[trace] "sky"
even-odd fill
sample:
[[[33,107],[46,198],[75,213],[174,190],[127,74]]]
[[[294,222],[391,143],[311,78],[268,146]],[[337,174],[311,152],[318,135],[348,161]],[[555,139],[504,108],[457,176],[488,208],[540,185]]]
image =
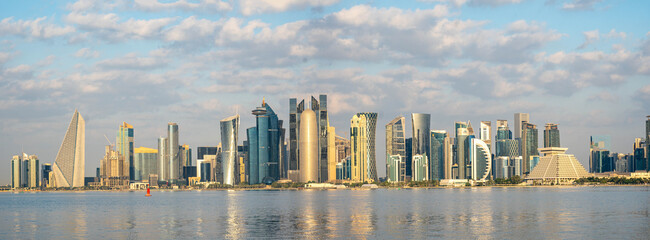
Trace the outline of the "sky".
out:
[[[402,114],[407,120],[407,136],[411,135],[410,113],[431,113],[431,128],[452,131],[455,121],[471,121],[476,129],[480,121],[508,120],[512,129],[515,112],[530,113],[531,123],[538,125],[541,145],[544,123],[559,123],[562,145],[588,169],[589,135],[611,135],[613,152],[631,153],[634,138],[644,136],[646,115],[650,115],[650,1],[602,0],[443,0],[395,1],[285,0],[81,0],[77,1],[0,1],[0,155],[5,165],[0,168],[0,185],[10,184],[10,158],[22,152],[37,155],[42,163],[53,163],[75,108],[86,119],[86,176],[93,176],[108,143],[105,136],[114,144],[118,126],[124,121],[135,127],[135,146],[157,148],[157,138],[164,135],[168,121],[179,124],[179,141],[192,147],[217,145],[220,140],[219,121],[237,113],[241,115],[239,143],[245,139],[245,129],[254,126],[254,117],[250,112],[264,100],[287,122],[289,97],[309,99],[310,95],[327,94],[330,122],[338,135],[349,137],[350,118],[357,112],[377,112],[377,163],[379,177],[385,176],[385,123]]]

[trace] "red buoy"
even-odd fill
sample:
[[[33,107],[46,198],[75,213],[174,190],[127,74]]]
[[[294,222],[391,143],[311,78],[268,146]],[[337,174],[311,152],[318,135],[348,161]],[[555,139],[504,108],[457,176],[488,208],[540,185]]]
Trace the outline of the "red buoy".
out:
[[[150,188],[147,188],[147,194],[144,196],[149,197],[151,196],[150,192]]]

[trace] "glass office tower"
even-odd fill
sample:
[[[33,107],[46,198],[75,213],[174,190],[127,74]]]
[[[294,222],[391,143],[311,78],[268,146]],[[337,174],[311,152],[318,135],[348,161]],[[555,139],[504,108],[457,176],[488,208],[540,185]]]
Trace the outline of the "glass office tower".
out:
[[[238,138],[239,118],[238,114],[227,118],[220,121],[221,135],[222,152],[221,163],[223,178],[222,184],[231,185],[237,184],[237,175],[238,171],[237,162],[237,152],[238,148],[237,142]]]

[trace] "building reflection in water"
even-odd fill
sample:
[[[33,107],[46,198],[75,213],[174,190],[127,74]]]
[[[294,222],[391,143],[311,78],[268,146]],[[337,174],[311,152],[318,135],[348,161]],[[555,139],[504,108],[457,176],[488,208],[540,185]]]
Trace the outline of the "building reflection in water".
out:
[[[350,222],[349,224],[351,228],[350,234],[356,238],[364,238],[374,231],[376,222],[376,218],[374,215],[375,213],[371,203],[372,201],[371,197],[372,193],[371,190],[359,190],[352,193],[350,204]]]
[[[243,222],[244,222],[241,215],[240,204],[241,193],[237,191],[227,191],[227,219],[226,223],[227,225],[225,238],[230,239],[242,239],[244,231]]]

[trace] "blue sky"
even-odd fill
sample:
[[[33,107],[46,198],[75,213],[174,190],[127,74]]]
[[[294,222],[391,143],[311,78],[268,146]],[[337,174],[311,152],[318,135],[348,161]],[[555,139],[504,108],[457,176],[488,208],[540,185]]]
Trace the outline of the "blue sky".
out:
[[[377,134],[377,163],[381,177],[385,172],[384,125],[401,114],[409,119],[412,112],[432,113],[432,129],[452,130],[454,121],[509,120],[512,124],[514,112],[527,112],[540,130],[540,144],[544,123],[560,123],[562,142],[587,167],[588,139],[590,135],[612,135],[612,152],[630,153],[634,137],[643,137],[645,116],[650,114],[650,18],[648,1],[599,0],[444,0],[400,1],[280,0],[159,0],[115,1],[81,0],[77,1],[1,1],[0,6],[0,130],[0,154],[8,161],[22,150],[38,155],[42,162],[53,162],[74,109],[78,108],[86,120],[86,176],[93,173],[103,155],[104,134],[113,140],[120,122],[125,121],[135,126],[135,145],[156,148],[156,137],[164,135],[167,122],[179,122],[180,141],[193,147],[218,145],[220,120],[238,112],[241,116],[240,139],[244,138],[243,130],[254,125],[251,111],[264,98],[284,120],[288,119],[288,97],[304,98],[321,93],[328,93],[331,122],[339,135],[347,137],[350,119],[355,112],[371,111],[380,113]],[[0,174],[0,184],[9,184],[10,172],[7,166]]]

